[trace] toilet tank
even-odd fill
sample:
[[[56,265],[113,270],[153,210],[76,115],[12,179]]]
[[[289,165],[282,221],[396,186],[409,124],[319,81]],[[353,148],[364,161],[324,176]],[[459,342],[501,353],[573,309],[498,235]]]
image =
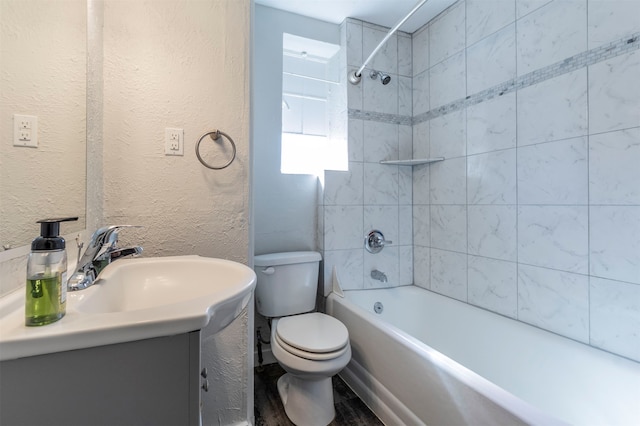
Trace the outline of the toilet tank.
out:
[[[315,307],[318,282],[319,263],[322,257],[319,253],[310,251],[302,252],[289,252],[258,255],[254,257],[254,267],[257,277],[255,293],[256,297],[256,306],[258,313],[266,317],[279,317],[312,311]]]

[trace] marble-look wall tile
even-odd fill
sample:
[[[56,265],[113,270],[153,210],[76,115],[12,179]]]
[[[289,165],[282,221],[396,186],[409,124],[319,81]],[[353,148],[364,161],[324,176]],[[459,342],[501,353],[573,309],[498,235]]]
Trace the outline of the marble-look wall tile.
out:
[[[412,193],[413,191],[413,174],[412,167],[404,166],[400,166],[398,169],[398,205],[411,205],[413,197]]]
[[[585,343],[589,342],[589,281],[587,276],[560,271],[524,265],[519,265],[518,270],[518,319],[531,324],[557,333]]]
[[[430,164],[430,202],[433,204],[466,204],[466,157],[460,157],[436,163]]]
[[[586,205],[588,201],[588,163],[587,138],[583,137],[549,143],[545,143],[518,148],[518,172],[518,204],[525,204]]]
[[[463,51],[437,64],[430,69],[429,77],[430,107],[433,109],[466,96],[466,56],[464,51]]]
[[[632,127],[640,126],[640,84],[638,84],[638,75],[640,75],[640,51],[636,51],[597,63],[589,67],[589,132],[592,134]]]
[[[425,247],[418,245],[414,245],[414,264],[413,268],[414,274],[414,285],[424,288],[430,289],[430,276],[431,272],[430,263],[430,254],[431,250],[429,247]]]
[[[466,253],[467,251],[467,206],[461,205],[432,205],[430,211],[430,223],[431,247],[436,248]]]
[[[383,165],[375,163],[364,163],[364,204],[369,205],[374,205],[378,204],[385,205],[393,204],[397,205],[399,197],[398,191],[399,179],[398,166]]]
[[[518,213],[518,261],[522,263],[572,272],[588,274],[588,208],[579,206],[520,206]]]
[[[383,160],[397,160],[399,152],[398,125],[387,123],[368,120],[364,122],[364,162],[377,162]]]
[[[398,207],[399,223],[398,225],[399,229],[399,236],[397,244],[401,246],[411,246],[413,243],[413,206],[409,205],[402,205]]]
[[[398,74],[402,76],[411,77],[412,75],[412,39],[410,35],[405,33],[397,33],[398,35],[397,39],[398,45]]]
[[[399,159],[406,159],[413,158],[413,131],[412,126],[406,125],[399,125],[398,128],[399,154]]]
[[[517,318],[517,264],[513,262],[509,262],[470,255],[468,258],[468,301],[472,304],[512,318]]]
[[[412,34],[412,55],[413,77],[429,69],[430,65],[429,58],[429,33],[428,26],[425,26]]]
[[[377,53],[368,65],[368,67],[379,71],[383,71],[387,73],[398,74],[398,38],[397,34],[393,34]],[[363,24],[363,60],[365,60],[384,38],[388,32],[377,28],[373,28],[367,24]]]
[[[554,0],[516,0],[516,19],[519,19],[524,16],[532,12],[549,3]]]
[[[400,274],[399,269],[399,251],[397,246],[390,246],[384,248],[381,252],[374,254],[368,252],[364,252],[364,284],[365,288],[381,288],[398,286]],[[387,275],[387,282],[382,282],[371,277],[371,271],[378,270]]]
[[[466,302],[467,298],[467,255],[465,254],[435,249],[431,249],[431,271],[430,288],[431,290],[449,297]]]
[[[316,210],[316,240],[317,248],[321,253],[324,249],[324,232],[325,228],[324,223],[324,215],[325,217],[324,210],[325,206],[320,203],[319,200]],[[318,195],[318,199],[322,198]]]
[[[347,54],[347,62],[348,66],[358,69],[363,64],[363,30],[362,21],[354,22],[347,20],[346,23],[346,32]]]
[[[583,68],[572,72],[556,77],[518,91],[517,98],[517,142],[519,146],[586,135],[588,130],[587,121],[587,70]]]
[[[471,46],[467,50],[467,94],[474,94],[516,77],[516,62],[515,53],[516,49],[515,38],[515,24],[512,24]]]
[[[515,0],[466,0],[466,37],[467,47],[512,23],[515,21]]]
[[[350,162],[348,171],[325,171],[324,201],[325,205],[363,205],[363,163]]]
[[[520,76],[562,60],[587,50],[587,7],[586,0],[554,1],[538,9],[519,20],[517,27],[517,69]]]
[[[515,262],[517,259],[517,211],[516,206],[481,205],[477,206],[468,206],[468,253],[476,255]]]
[[[640,30],[640,2],[636,0],[588,0],[588,48],[591,49],[595,48],[637,32]]]
[[[359,119],[348,119],[348,155],[349,161],[356,162],[362,162],[364,159],[364,121]]]
[[[465,109],[437,117],[429,121],[430,131],[430,156],[435,157],[444,157],[448,159],[454,157],[460,157],[466,155],[466,112]]]
[[[429,71],[425,71],[414,76],[412,84],[412,91],[413,113],[414,116],[424,113],[430,110]]]
[[[467,154],[470,155],[508,148],[512,148],[516,146],[516,94],[514,92],[471,106],[467,110]]]
[[[590,273],[594,276],[640,284],[640,206],[590,206]]]
[[[465,47],[465,2],[460,2],[447,10],[429,25],[430,64],[432,66],[457,53]]]
[[[591,204],[640,205],[640,156],[640,128],[631,129],[589,136],[589,195]]]
[[[354,249],[362,248],[362,242],[364,233],[363,228],[363,206],[325,206],[324,212],[325,236],[325,250]]]
[[[430,157],[430,124],[428,120],[424,122],[413,125],[413,158],[426,158]]]
[[[362,86],[363,90],[363,107],[365,111],[376,112],[390,114],[398,114],[398,97],[399,83],[397,78],[392,78],[390,82],[386,85],[381,84],[379,78],[374,80],[369,77],[369,69],[363,70],[363,78],[358,86]]]
[[[414,245],[427,247],[431,245],[430,228],[430,205],[413,205],[413,241]]]
[[[423,205],[430,204],[430,165],[413,166],[413,205]]]
[[[635,360],[640,361],[640,318],[640,286],[637,285],[590,277],[590,324],[591,344],[611,352],[622,355]]]
[[[402,116],[406,116],[410,117],[412,115],[413,107],[412,78],[408,77],[400,76],[398,78],[398,114]],[[392,76],[393,79],[395,76]]]
[[[364,206],[364,233],[362,236],[363,241],[368,233],[373,230],[378,230],[384,234],[386,241],[393,241],[390,245],[384,247],[397,246],[399,243],[399,209],[397,205],[395,206]]]
[[[347,100],[348,108],[350,109],[363,110],[363,102],[364,90],[363,92],[364,82],[368,77],[364,75],[365,71],[363,71],[363,77],[361,83],[356,85],[348,83],[346,84],[347,88],[347,94],[348,98]]]
[[[511,149],[480,154],[467,157],[467,200],[468,204],[516,204],[516,148]]]
[[[413,284],[413,250],[412,246],[402,246],[398,247],[399,263],[399,285],[403,286]]]
[[[364,277],[363,273],[364,267],[364,263],[363,250],[358,249],[352,250],[325,250],[324,255],[324,272],[325,288],[331,288],[331,284],[333,267],[336,267],[340,285],[345,290],[355,290],[364,288]]]

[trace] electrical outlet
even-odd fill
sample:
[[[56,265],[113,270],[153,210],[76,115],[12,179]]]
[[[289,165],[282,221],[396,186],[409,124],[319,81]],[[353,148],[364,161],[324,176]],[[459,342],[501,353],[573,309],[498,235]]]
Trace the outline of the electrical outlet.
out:
[[[175,128],[165,128],[165,155],[176,156],[184,156],[184,133],[183,129]]]
[[[18,137],[19,141],[23,142],[27,142],[31,141],[31,131],[32,130],[24,128],[26,129],[21,129],[18,133]]]
[[[22,115],[14,114],[14,138],[13,145],[21,147],[33,147],[37,148],[38,144],[38,127],[37,116]]]

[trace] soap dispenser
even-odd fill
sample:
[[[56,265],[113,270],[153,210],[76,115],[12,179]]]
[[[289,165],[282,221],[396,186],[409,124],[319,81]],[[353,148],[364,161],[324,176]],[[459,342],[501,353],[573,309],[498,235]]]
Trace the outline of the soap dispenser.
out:
[[[59,236],[60,222],[75,221],[79,217],[70,217],[66,218],[45,219],[37,221],[41,224],[41,235],[33,240],[27,266],[26,298],[25,303],[25,326],[38,326],[52,323],[62,318],[66,312],[66,280],[67,258],[65,248],[65,240]]]

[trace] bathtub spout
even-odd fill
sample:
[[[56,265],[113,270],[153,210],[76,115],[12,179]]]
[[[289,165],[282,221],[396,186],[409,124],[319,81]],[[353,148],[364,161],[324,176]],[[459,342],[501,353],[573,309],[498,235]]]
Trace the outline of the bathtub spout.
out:
[[[375,269],[371,271],[371,278],[378,280],[384,283],[388,282],[387,281],[387,277],[386,274],[376,269]]]

